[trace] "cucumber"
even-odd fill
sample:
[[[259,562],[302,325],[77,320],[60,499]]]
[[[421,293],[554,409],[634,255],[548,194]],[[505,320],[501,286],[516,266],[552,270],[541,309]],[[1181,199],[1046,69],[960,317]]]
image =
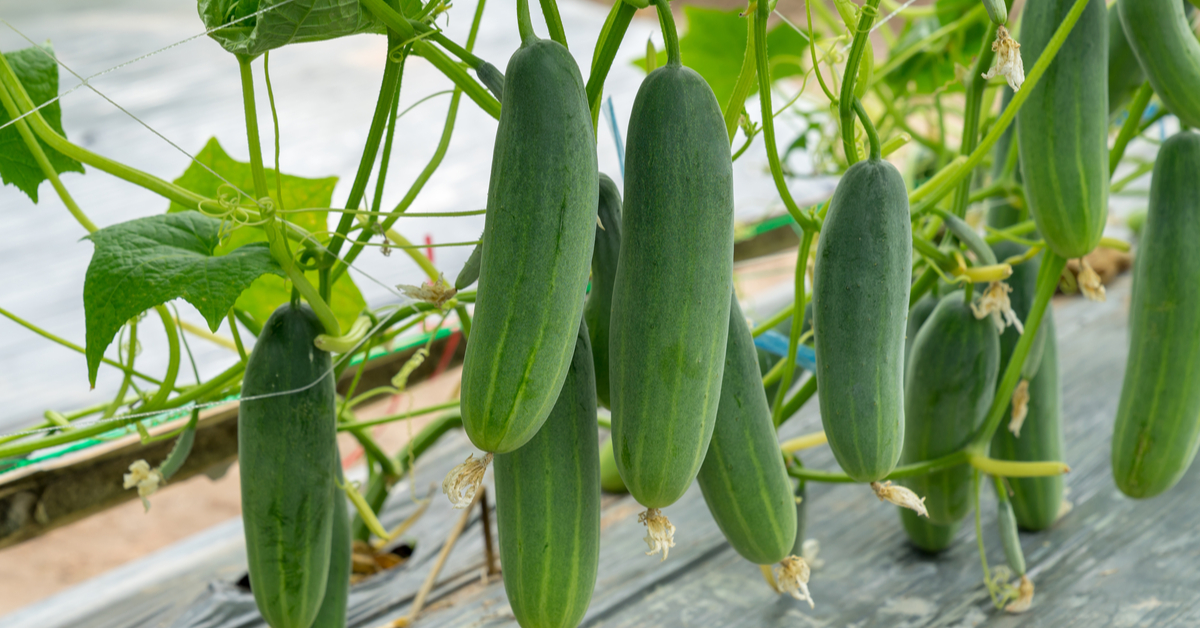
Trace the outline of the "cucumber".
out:
[[[904,351],[911,276],[912,250],[908,198],[903,178],[894,166],[885,161],[868,159],[849,167],[836,188],[819,238],[813,290],[816,374],[822,422],[831,448],[841,468],[858,483],[883,479],[897,464],[904,438]]]
[[[1000,531],[1002,543],[1008,565],[1017,576],[1026,576],[1026,565],[1018,534],[1017,522],[1012,505],[1009,500],[1002,500],[998,502],[997,513],[998,527]]]
[[[792,485],[783,461],[768,402],[761,380],[750,329],[735,296],[731,300],[727,344],[716,426],[697,480],[710,512],[727,540],[741,556],[756,564],[767,565],[779,562],[789,555],[796,537],[796,507]]]
[[[911,354],[913,343],[920,329],[932,313],[938,302],[938,298],[928,294],[924,296],[910,309],[907,320],[905,338],[905,363],[907,368],[908,360]]]
[[[910,464],[940,457],[962,449],[985,418],[994,397],[1000,358],[1000,344],[997,330],[990,318],[976,319],[962,292],[958,291],[943,297],[916,337],[906,377],[904,451],[902,463]],[[970,507],[971,468],[965,464],[950,469],[904,479],[900,482],[925,499],[929,522],[945,526],[957,523],[965,517]]]
[[[506,594],[518,623],[525,628],[557,628],[578,626],[587,610],[595,584],[598,566],[600,531],[600,478],[595,386],[592,358],[586,324],[580,323],[568,376],[551,414],[533,439],[515,451],[494,456],[494,470],[498,533]]]
[[[461,399],[463,425],[473,444],[486,452],[511,452],[532,438],[553,408],[569,367],[581,315],[594,241],[598,195],[598,177],[595,139],[581,73],[567,49],[554,41],[529,38],[511,58],[507,68],[489,186],[478,292],[471,334],[464,359]]]
[[[613,294],[610,334],[610,394],[615,459],[622,478],[636,500],[648,508],[662,508],[675,502],[692,483],[707,451],[716,419],[727,339],[733,261],[733,195],[732,164],[721,109],[709,85],[699,74],[675,61],[653,71],[643,81],[634,102],[627,135],[622,241]]]
[[[929,553],[937,553],[949,547],[961,524],[961,520],[947,525],[936,524],[909,509],[901,508],[900,515],[902,525],[911,543],[920,550]]]
[[[352,554],[351,521],[346,499],[338,490],[334,499],[329,574],[324,597],[318,614],[311,628],[345,628],[347,621],[347,608],[351,571]],[[339,482],[344,482],[339,458],[336,464],[335,471]]]
[[[480,243],[475,246],[456,279],[454,285],[456,290],[460,291],[465,289],[477,281],[479,277],[483,245],[481,240]]]
[[[997,229],[1001,229],[1015,225],[1025,219],[1025,213],[1022,208],[1013,204],[1011,197],[1007,196],[990,198],[987,204],[987,224]],[[997,142],[993,150],[993,163],[991,169],[991,178],[993,182],[997,181],[1003,176],[1015,133],[1015,125],[1009,125]],[[1001,111],[1007,108],[1014,94],[1012,88],[1005,86],[1003,92]],[[1014,181],[1018,183],[1022,182],[1020,167],[1018,163],[1013,172]]]
[[[242,514],[251,587],[260,612],[271,628],[308,628],[313,624],[323,598],[330,569],[330,553],[335,498],[334,470],[337,458],[335,422],[335,393],[330,354],[315,348],[313,340],[325,330],[309,306],[284,303],[269,317],[250,355],[245,370],[238,424],[238,456],[240,468]]]
[[[1162,144],[1154,166],[1148,212],[1139,245],[1130,310],[1130,348],[1113,437],[1112,464],[1116,485],[1129,497],[1142,498],[1156,496],[1176,484],[1194,459],[1200,439],[1200,386],[1194,366],[1200,357],[1200,250],[1196,245],[1200,236],[1200,133],[1180,132]]]
[[[807,482],[803,479],[799,479],[794,492],[795,500],[795,506],[796,526],[794,539],[790,555],[803,557],[803,544],[806,539],[807,515]]]
[[[1108,101],[1109,115],[1112,116],[1130,102],[1134,93],[1147,79],[1126,37],[1118,12],[1118,7],[1115,3],[1108,10],[1109,39],[1108,44]]]
[[[599,458],[600,472],[600,484],[603,491],[615,494],[627,494],[628,490],[620,476],[616,465],[611,436],[600,444]]]
[[[620,192],[616,185],[608,176],[600,173],[598,215],[603,228],[597,228],[595,234],[595,244],[591,262],[591,289],[584,308],[584,315],[590,337],[595,370],[598,404],[610,409],[609,382],[609,335],[613,285],[618,261],[621,239],[621,199]]]
[[[1100,240],[1107,215],[1109,177],[1108,158],[1107,52],[1108,40],[1107,17],[1104,0],[1091,0],[1056,56],[1017,114],[1017,140],[1027,200],[1038,228],[1050,249],[1063,258],[1078,258],[1093,250]],[[1076,0],[1042,0],[1028,3],[1022,19],[1022,54],[1029,68],[1039,56]]]
[[[1120,18],[1128,43],[1152,87],[1169,111],[1189,127],[1200,127],[1200,44],[1191,28],[1181,0],[1119,0],[1117,6]]]

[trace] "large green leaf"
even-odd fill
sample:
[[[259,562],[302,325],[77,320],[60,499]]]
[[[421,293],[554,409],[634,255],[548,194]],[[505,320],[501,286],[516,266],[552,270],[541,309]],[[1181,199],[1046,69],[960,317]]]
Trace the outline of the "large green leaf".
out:
[[[318,236],[319,241],[327,242],[328,211],[323,209],[308,211],[293,211],[308,208],[329,208],[338,177],[306,178],[284,174],[277,189],[275,171],[267,168],[266,178],[270,196],[277,207],[282,208],[287,220]],[[187,170],[173,183],[210,198],[221,198],[222,186],[232,185],[248,193],[253,193],[253,174],[249,163],[237,161],[228,155],[215,137],[210,139]],[[290,298],[291,283],[277,276],[262,276],[238,299],[237,307],[246,311],[261,323],[280,305]],[[343,328],[349,328],[366,304],[350,276],[344,273],[334,285],[330,305]],[[265,232],[257,226],[241,226],[229,233],[217,248],[218,255],[231,251],[250,243],[267,241]],[[183,206],[172,203],[168,212],[185,211]],[[317,285],[317,272],[307,274],[312,284]],[[282,190],[281,198],[276,189]]]
[[[35,105],[40,105],[58,95],[58,69],[51,44],[47,41],[41,48],[33,47],[4,54],[5,58]],[[0,179],[7,184],[14,185],[32,199],[34,203],[38,203],[38,187],[46,178],[20,135],[16,125],[0,128]],[[51,148],[38,140],[52,167],[59,173],[84,171],[82,164]],[[38,110],[52,129],[65,136],[61,123],[61,108],[57,101]],[[0,127],[12,119],[4,107],[0,107]]]
[[[210,36],[230,53],[254,57],[287,44],[320,41],[361,33],[385,33],[385,27],[368,11],[362,8],[357,0],[198,0],[198,11],[206,29],[213,29],[246,18],[230,26],[211,32]],[[263,9],[270,9],[258,15],[253,15]]]
[[[251,243],[224,255],[216,255],[222,227],[221,221],[194,211],[145,217],[107,227],[87,236],[96,246],[86,274],[83,294],[86,323],[86,352],[90,381],[94,384],[97,370],[105,351],[119,329],[126,321],[155,306],[181,297],[196,307],[214,332],[243,291],[264,274],[283,274],[264,243]]]
[[[709,84],[724,110],[734,89],[743,61],[743,53],[746,47],[748,19],[740,16],[739,10],[727,11],[689,6],[684,6],[687,30],[680,38],[680,53],[683,64],[699,73]],[[783,23],[768,31],[768,58],[772,67],[772,79],[776,80],[802,73],[807,59],[808,36]],[[666,64],[667,56],[665,51],[658,51],[656,68]],[[633,63],[640,68],[646,68],[644,56]]]
[[[886,77],[887,84],[898,94],[930,94],[939,90],[962,91],[962,84],[957,80],[956,66],[969,67],[980,50],[987,30],[987,13],[979,12],[976,19],[967,27],[923,45],[922,49],[903,63]],[[902,32],[889,54],[890,58],[903,53],[940,28],[962,17],[979,6],[978,0],[939,0],[936,7],[938,16],[915,20]]]

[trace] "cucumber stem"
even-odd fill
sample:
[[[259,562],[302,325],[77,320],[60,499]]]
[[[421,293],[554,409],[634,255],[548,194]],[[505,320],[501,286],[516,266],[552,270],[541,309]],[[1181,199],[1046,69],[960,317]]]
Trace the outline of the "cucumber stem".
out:
[[[859,98],[854,97],[853,106],[858,117],[861,121],[868,136],[869,148],[869,159],[872,161],[879,161],[882,156],[882,150],[880,140],[876,129],[869,116],[866,112]]]
[[[163,384],[149,401],[144,406],[144,410],[153,410],[163,405],[167,400],[174,386],[181,362],[179,335],[178,330],[173,318],[164,305],[157,305],[155,309],[163,323],[168,342],[169,352],[169,360],[167,370],[163,379]]]
[[[802,328],[806,300],[805,287],[806,271],[810,248],[814,237],[812,232],[806,229],[801,233],[801,243],[796,263],[794,277],[794,288],[795,298],[792,310],[793,316],[789,339],[787,354],[784,359],[782,377],[783,384],[778,387],[772,406],[772,422],[777,426],[782,423],[785,404],[785,397],[794,376],[796,355]]]
[[[952,468],[968,462],[969,457],[966,450],[959,450],[950,454],[931,460],[900,466],[887,475],[883,480],[894,480],[923,475]],[[845,473],[837,472],[823,471],[792,466],[788,470],[789,474],[794,477],[806,480],[834,483],[857,483]]]
[[[677,30],[669,4],[669,0],[654,0],[660,20],[661,29],[664,37],[664,41],[668,57],[668,65],[678,66],[682,65]]]
[[[975,64],[967,78],[966,97],[960,153],[962,155],[970,155],[978,141],[983,95],[988,81],[981,76],[991,67],[995,54],[991,45],[996,36],[997,28],[996,24],[990,24],[985,36]],[[971,188],[971,176],[965,176],[956,188],[951,208],[951,213],[961,218],[965,216]]]
[[[995,477],[1024,478],[1053,476],[1067,473],[1071,470],[1068,465],[1059,461],[1045,461],[1025,462],[994,459],[987,456],[972,454],[969,458],[970,464],[979,471]]]
[[[1138,89],[1128,110],[1126,119],[1115,141],[1109,157],[1110,177],[1112,177],[1123,156],[1129,142],[1135,137],[1145,110],[1154,92],[1150,84],[1146,81]]]
[[[878,6],[881,0],[867,0],[860,9],[861,15],[851,47],[844,72],[839,101],[839,112],[844,150],[848,163],[852,165],[859,161],[855,144],[854,131],[855,104],[856,99],[854,89],[864,49],[869,42],[869,35],[874,21],[878,14]],[[862,114],[864,124],[869,125],[866,114]],[[878,145],[878,137],[874,142]]]
[[[533,29],[529,6],[529,0],[517,0],[517,14],[519,35],[523,46],[532,43],[538,39]]]
[[[731,145],[736,133],[740,117],[743,111],[746,98],[754,84],[756,75],[755,62],[755,22],[751,17],[747,22],[747,42],[742,65],[729,101],[725,106],[723,113],[727,132]]]
[[[637,9],[628,2],[617,0],[614,4],[603,28],[594,52],[592,66],[585,90],[592,116],[593,130],[597,128],[604,84],[622,40]]]

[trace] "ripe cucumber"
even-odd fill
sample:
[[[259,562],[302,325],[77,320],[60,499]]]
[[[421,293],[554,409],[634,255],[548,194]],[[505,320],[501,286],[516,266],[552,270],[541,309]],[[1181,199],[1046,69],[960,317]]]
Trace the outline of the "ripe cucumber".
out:
[[[1095,248],[1101,238],[1107,215],[1109,176],[1107,143],[1108,123],[1107,47],[1108,41],[1107,15],[1104,0],[1090,0],[1067,39],[1017,115],[1017,134],[1022,174],[1030,209],[1039,230],[1051,250],[1065,258],[1081,257]],[[1039,56],[1076,0],[1041,0],[1027,4],[1022,18],[1021,51],[1029,68]]]
[[[590,337],[595,370],[598,403],[607,408],[611,407],[609,391],[609,336],[612,295],[621,242],[621,199],[620,192],[616,185],[608,176],[600,173],[598,216],[604,228],[597,228],[595,234],[595,245],[591,261],[591,289],[584,308],[584,316]]]
[[[628,129],[621,250],[613,292],[610,335],[610,383],[614,452],[620,474],[635,499],[647,508],[662,508],[675,502],[691,485],[707,452],[716,419],[727,340],[733,262],[733,196],[732,163],[720,106],[707,82],[694,71],[673,61],[646,76],[635,99]]]
[[[904,439],[904,365],[906,320],[909,302],[912,254],[908,198],[903,178],[887,161],[867,159],[850,167],[837,185],[819,238],[813,290],[816,373],[822,422],[831,448],[841,468],[858,483],[882,479],[896,466]]]
[[[962,292],[958,291],[943,297],[915,339],[906,380],[905,400],[904,465],[940,457],[962,449],[969,441],[973,432],[984,420],[994,397],[1000,358],[1000,345],[997,330],[990,318],[976,319]],[[958,523],[970,509],[971,468],[964,464],[950,469],[905,479],[901,482],[925,500],[929,522],[945,526]]]
[[[463,367],[461,405],[464,428],[475,447],[494,453],[511,452],[532,438],[551,411],[567,373],[580,320],[594,242],[598,193],[597,157],[589,109],[580,72],[571,54],[557,42],[532,38],[523,43],[508,64],[491,171],[476,307]]]
[[[352,552],[351,521],[345,496],[338,490],[334,499],[329,573],[324,598],[317,616],[311,628],[345,628],[347,621],[347,608],[351,571]],[[335,468],[337,478],[339,482],[345,482],[339,458]]]
[[[1129,103],[1138,87],[1146,81],[1146,77],[1130,45],[1118,14],[1120,8],[1114,3],[1108,10],[1107,14],[1109,31],[1108,52],[1108,105],[1110,116]]]
[[[1189,127],[1200,127],[1200,43],[1193,32],[1180,0],[1119,0],[1117,6],[1120,18],[1128,43],[1155,92],[1170,111]]]
[[[595,386],[592,358],[586,324],[580,324],[568,375],[550,416],[535,436],[517,451],[495,455],[494,462],[498,529],[505,590],[514,615],[523,628],[572,628],[580,623],[590,602],[598,569],[600,529],[600,478]]]
[[[1116,485],[1127,495],[1137,498],[1153,497],[1172,487],[1190,466],[1200,442],[1200,383],[1194,366],[1200,358],[1200,251],[1196,244],[1200,236],[1200,134],[1188,131],[1176,134],[1161,146],[1154,166],[1148,212],[1139,245],[1130,310],[1130,348],[1113,437],[1112,464]]]
[[[314,347],[314,339],[325,331],[310,307],[285,303],[268,318],[248,360],[244,376],[238,428],[242,513],[251,586],[257,605],[271,628],[308,628],[313,624],[323,598],[330,569],[330,553],[335,498],[334,470],[337,458],[335,423],[335,393],[330,354]]]
[[[768,402],[762,383],[752,336],[737,300],[733,296],[730,309],[727,346],[716,426],[697,480],[708,507],[723,534],[738,553],[751,562],[762,565],[778,562],[789,555],[796,537],[796,507],[792,485],[783,461]]]

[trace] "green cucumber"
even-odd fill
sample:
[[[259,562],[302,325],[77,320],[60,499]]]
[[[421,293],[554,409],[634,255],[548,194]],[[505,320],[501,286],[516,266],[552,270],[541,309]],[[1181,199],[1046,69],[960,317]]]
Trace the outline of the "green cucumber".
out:
[[[1200,247],[1200,176],[1200,133],[1180,132],[1162,144],[1154,166],[1148,213],[1139,245],[1130,310],[1130,348],[1113,437],[1112,464],[1116,485],[1128,496],[1140,498],[1156,496],[1176,484],[1193,461],[1200,438],[1200,383],[1195,366],[1200,356]]]
[[[518,623],[525,628],[572,628],[579,624],[588,608],[597,576],[600,539],[600,477],[595,385],[590,344],[585,324],[580,324],[568,375],[553,411],[536,435],[517,451],[495,455],[494,463],[498,535],[506,594]]]
[[[716,426],[697,480],[710,512],[727,540],[741,556],[756,564],[767,565],[778,562],[789,555],[796,537],[796,508],[791,481],[786,470],[772,419],[770,407],[762,384],[750,330],[735,295],[731,300],[727,344]]]
[[[242,514],[251,587],[259,610],[271,628],[311,628],[323,599],[330,568],[330,553],[335,496],[334,470],[337,458],[335,422],[335,393],[330,354],[315,348],[313,340],[325,330],[309,306],[284,303],[266,321],[246,365],[238,423],[238,454],[240,470]]]
[[[603,491],[615,494],[626,494],[628,491],[617,469],[611,436],[607,437],[600,445],[599,459],[600,471],[600,484]]]
[[[904,439],[904,348],[911,279],[912,250],[908,198],[903,178],[893,165],[881,160],[868,159],[850,166],[835,189],[818,243],[813,292],[817,389],[822,421],[831,448],[841,468],[858,483],[881,480],[896,466]]]
[[[1020,543],[1017,522],[1012,505],[1007,499],[1000,499],[998,503],[997,512],[998,527],[1001,535],[1002,544],[1008,565],[1017,576],[1026,576],[1026,563]]]
[[[947,525],[937,524],[909,509],[903,508],[900,511],[900,516],[903,527],[910,542],[919,549],[928,553],[937,553],[950,546],[960,526],[961,520]]]
[[[533,437],[554,406],[569,367],[581,313],[595,237],[598,185],[595,139],[582,77],[572,55],[557,42],[530,38],[513,54],[507,68],[489,186],[478,292],[471,334],[464,361],[461,396],[463,425],[474,446],[493,453],[511,452]]]
[[[803,544],[806,539],[807,509],[807,482],[802,478],[800,478],[794,492],[795,501],[796,525],[794,540],[790,554],[803,557]]]
[[[1000,358],[1000,344],[997,329],[990,318],[976,319],[961,290],[943,297],[916,337],[906,376],[904,450],[902,464],[911,464],[937,458],[960,450],[968,444],[974,431],[984,420],[994,397]],[[950,469],[904,479],[900,482],[925,499],[929,522],[946,526],[962,521],[970,509],[971,467],[964,464]]]
[[[720,106],[707,82],[696,72],[673,61],[649,74],[643,81],[634,102],[628,128],[621,249],[613,295],[610,334],[610,394],[615,458],[622,478],[636,500],[648,508],[662,508],[675,502],[690,487],[706,454],[716,419],[727,338],[733,262],[733,180],[729,146]]]
[[[1126,37],[1118,12],[1118,6],[1114,3],[1108,10],[1109,39],[1108,44],[1108,105],[1110,116],[1116,113],[1131,101],[1135,92],[1147,79]]]
[[[1193,32],[1180,0],[1119,0],[1117,6],[1120,18],[1128,43],[1152,87],[1169,111],[1190,127],[1200,127],[1200,43]]]
[[[926,294],[910,309],[907,320],[906,327],[905,360],[906,368],[911,352],[913,343],[920,329],[932,313],[938,303],[938,299],[932,295]]]
[[[602,227],[596,229],[595,244],[591,262],[591,289],[584,308],[584,315],[589,333],[594,361],[598,403],[607,408],[611,407],[609,391],[609,336],[612,295],[621,242],[621,199],[620,192],[616,185],[608,176],[600,173],[598,214]]]
[[[1034,219],[1049,248],[1063,258],[1078,258],[1093,250],[1101,238],[1107,215],[1109,181],[1108,152],[1107,57],[1108,33],[1104,0],[1090,0],[1062,47],[1017,114],[1017,139],[1027,200]],[[1022,52],[1029,65],[1040,56],[1057,28],[1077,0],[1040,0],[1026,5],[1022,19]]]
[[[477,281],[479,277],[483,246],[482,241],[475,246],[457,277],[454,285],[456,290],[460,291],[465,289]]]
[[[1007,195],[990,198],[987,204],[987,224],[994,228],[1001,229],[1012,226],[1025,220],[1025,213],[1022,208],[1013,204],[1013,198]],[[997,142],[993,150],[993,162],[990,173],[992,182],[998,182],[1004,174],[1011,150],[1016,150],[1012,145],[1012,141],[1015,135],[1015,125],[1009,125]],[[1014,96],[1014,91],[1006,85],[1003,89],[1001,110],[1006,109]],[[1019,162],[1015,167],[1012,174],[1015,183],[1022,183]]]
[[[347,608],[351,571],[352,554],[351,521],[346,497],[339,490],[334,498],[329,574],[324,597],[318,614],[311,628],[345,628],[347,621]],[[345,482],[339,458],[336,464],[335,471],[339,482]]]

